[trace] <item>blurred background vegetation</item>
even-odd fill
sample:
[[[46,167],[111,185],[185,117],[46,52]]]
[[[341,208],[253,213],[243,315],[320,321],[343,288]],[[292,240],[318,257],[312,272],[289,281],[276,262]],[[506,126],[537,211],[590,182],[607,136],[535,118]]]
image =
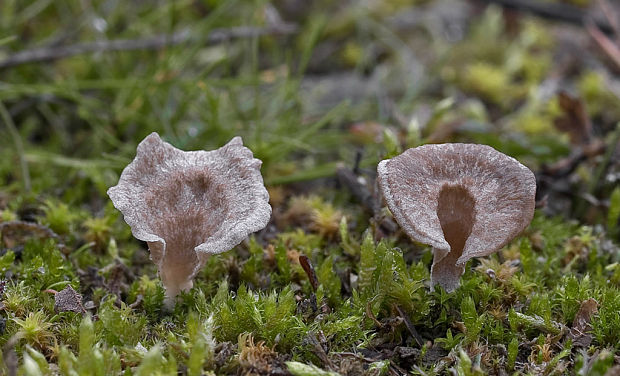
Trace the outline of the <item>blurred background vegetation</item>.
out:
[[[3,123],[0,174],[7,189],[20,190],[26,181],[25,170],[14,169],[22,159],[28,167],[33,194],[47,193],[52,186],[69,203],[105,196],[105,189],[115,183],[119,171],[132,157],[136,143],[153,130],[181,149],[212,149],[238,134],[263,162],[265,179],[272,185],[334,175],[337,161],[352,164],[361,150],[363,167],[373,168],[384,155],[425,142],[465,141],[487,143],[538,169],[571,153],[570,131],[553,125],[563,114],[556,95],[561,89],[583,102],[594,127],[592,137],[604,137],[614,130],[620,111],[613,72],[605,67],[583,29],[558,22],[551,27],[534,16],[511,12],[485,3],[437,1],[364,1],[347,3],[287,1],[212,1],[142,2],[24,1],[2,1],[0,60],[7,60],[26,49],[44,48],[53,55],[67,45],[87,44],[94,52],[68,57],[4,67],[0,70]],[[133,42],[132,51],[107,51],[105,42],[122,40]],[[589,180],[587,170],[579,178]]]
[[[474,304],[493,302],[506,315],[520,303],[534,306],[529,313],[545,317],[546,334],[552,317],[570,326],[581,301],[594,296],[616,302],[601,310],[605,323],[599,322],[596,347],[580,359],[590,370],[597,359],[610,368],[614,357],[589,358],[620,342],[617,313],[620,267],[604,268],[619,262],[620,175],[620,61],[617,4],[584,0],[538,1],[364,0],[360,1],[238,0],[121,1],[117,0],[1,0],[0,11],[0,224],[24,221],[53,231],[56,240],[47,244],[40,228],[17,240],[4,236],[0,266],[9,286],[4,300],[2,343],[30,324],[42,331],[21,335],[17,349],[41,368],[83,345],[100,343],[104,352],[122,346],[122,368],[145,374],[165,364],[174,375],[170,346],[182,354],[214,330],[218,341],[234,341],[246,331],[287,354],[305,334],[322,329],[335,352],[367,347],[374,335],[373,321],[393,318],[393,301],[372,298],[391,295],[429,342],[438,337],[460,367],[477,354],[471,346],[489,341],[511,347],[512,370],[537,345],[549,373],[562,363],[570,346],[544,353],[545,335],[536,342],[536,323],[520,332],[515,317],[500,335],[492,331],[490,321],[483,341],[471,334],[452,337],[452,322],[470,320],[467,330],[480,318]],[[473,291],[480,273],[468,272],[463,293],[449,303],[443,294],[419,293],[431,252],[383,229],[359,200],[358,185],[349,186],[338,171],[348,171],[372,194],[376,164],[413,146],[441,142],[485,143],[520,160],[537,174],[539,213],[534,227],[516,249],[532,259],[532,246],[548,256],[561,247],[563,264],[533,266],[507,288],[517,296],[511,301]],[[136,144],[154,130],[180,150],[216,149],[238,134],[263,163],[262,171],[275,212],[272,226],[229,256],[213,258],[194,291],[170,318],[159,311],[162,292],[144,245],[134,240],[105,193],[135,154]],[[312,324],[297,305],[313,293],[296,261],[300,252],[311,255],[326,291],[320,292],[335,312],[335,320]],[[94,305],[99,321],[89,321],[74,313],[55,313],[48,290],[60,290],[70,284]],[[393,296],[381,289],[391,272],[359,273],[394,252],[387,270],[399,270],[411,295]],[[270,313],[281,301],[281,325],[249,327],[231,322],[247,308]],[[206,355],[181,371],[258,372],[243,355],[229,370]],[[308,356],[292,351],[295,359],[347,374],[340,362],[331,366],[315,352]],[[404,324],[397,328],[394,344],[413,340]],[[265,350],[245,336],[235,351]],[[554,307],[545,307],[545,287],[559,294]],[[169,343],[146,356],[136,345]],[[362,245],[368,225],[380,246]],[[420,373],[435,366],[421,356],[416,363]],[[358,274],[367,283],[359,289],[346,285]],[[426,317],[432,305],[446,305],[440,316]],[[396,372],[377,358],[375,372]],[[577,255],[590,246],[600,250],[598,256]],[[260,270],[265,260],[273,260],[275,270]],[[574,296],[564,290],[567,282],[577,286]],[[530,295],[536,282],[544,295]],[[348,298],[362,299],[350,306],[341,303]],[[45,279],[37,274],[38,268],[48,268]],[[130,271],[126,276],[115,265],[124,265]],[[576,355],[566,367],[578,367]],[[562,279],[562,270],[577,279]],[[524,346],[521,335],[534,342]],[[598,277],[582,282],[590,272]],[[124,282],[110,288],[123,274]],[[208,315],[217,312],[215,325]],[[495,260],[498,271],[504,259]]]

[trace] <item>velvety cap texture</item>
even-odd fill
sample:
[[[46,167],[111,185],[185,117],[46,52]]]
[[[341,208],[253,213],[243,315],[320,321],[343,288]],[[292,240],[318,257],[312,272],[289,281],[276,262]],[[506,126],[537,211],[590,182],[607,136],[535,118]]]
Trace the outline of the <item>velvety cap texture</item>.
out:
[[[230,250],[250,234],[264,228],[270,219],[271,212],[268,193],[264,186],[260,169],[262,162],[254,158],[252,152],[244,146],[240,137],[236,137],[223,147],[212,151],[182,151],[161,140],[157,133],[152,133],[138,145],[135,159],[123,170],[118,184],[107,191],[116,208],[121,211],[134,236],[138,239],[148,242],[152,260],[157,264],[168,298],[174,297],[182,290],[188,290],[196,273],[203,267],[208,255],[221,253]]]
[[[439,284],[449,292],[457,287],[467,261],[474,257],[486,256],[499,250],[526,228],[534,215],[536,184],[534,174],[518,161],[486,145],[456,143],[452,144],[432,144],[410,149],[394,158],[380,162],[378,166],[378,179],[381,190],[390,210],[401,227],[413,240],[433,246],[434,259],[431,274],[431,285]]]

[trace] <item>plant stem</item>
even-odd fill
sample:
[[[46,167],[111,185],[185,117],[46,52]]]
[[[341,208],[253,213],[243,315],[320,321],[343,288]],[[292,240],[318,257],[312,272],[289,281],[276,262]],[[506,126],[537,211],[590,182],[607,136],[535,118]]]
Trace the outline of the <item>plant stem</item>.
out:
[[[31,192],[31,181],[28,166],[26,160],[22,141],[19,133],[10,115],[3,102],[0,100],[0,115],[8,130],[13,140],[14,145],[19,159],[24,187],[27,192]]]

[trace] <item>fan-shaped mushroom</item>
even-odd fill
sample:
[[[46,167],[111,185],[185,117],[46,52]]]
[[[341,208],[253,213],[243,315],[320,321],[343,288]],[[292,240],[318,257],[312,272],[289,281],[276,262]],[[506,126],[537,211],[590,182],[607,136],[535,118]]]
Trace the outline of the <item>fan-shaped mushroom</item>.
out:
[[[431,272],[431,287],[438,283],[448,292],[457,288],[466,263],[470,258],[485,256],[496,252],[528,226],[534,214],[536,185],[533,173],[518,161],[486,145],[468,144],[435,144],[409,149],[397,157],[380,162],[378,166],[378,181],[388,206],[400,226],[412,239],[432,246],[434,257]]]
[[[178,292],[189,290],[193,284],[193,278],[204,265],[209,255],[225,252],[238,244],[248,235],[265,227],[271,215],[269,197],[260,172],[261,161],[254,158],[252,152],[243,145],[240,137],[236,137],[223,147],[212,151],[182,151],[161,140],[157,133],[152,133],[138,145],[135,159],[123,170],[118,184],[107,191],[116,208],[122,212],[135,237],[148,243],[152,261],[157,265],[162,282],[166,290],[166,304],[170,306]]]

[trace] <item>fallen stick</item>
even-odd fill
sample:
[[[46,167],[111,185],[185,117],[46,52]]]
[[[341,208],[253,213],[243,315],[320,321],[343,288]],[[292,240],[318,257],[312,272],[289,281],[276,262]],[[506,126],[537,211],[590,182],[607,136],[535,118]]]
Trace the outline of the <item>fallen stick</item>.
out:
[[[339,181],[343,186],[347,187],[355,198],[358,199],[365,209],[371,214],[375,216],[380,214],[381,208],[379,203],[372,194],[368,188],[358,181],[358,177],[353,170],[351,170],[343,166],[342,166],[337,169],[337,176]]]
[[[197,37],[186,30],[170,34],[163,34],[141,39],[122,39],[87,42],[64,46],[49,46],[20,51],[0,61],[0,69],[3,69],[23,64],[44,62],[57,60],[73,56],[99,52],[143,50],[157,50],[165,47],[194,42],[203,42],[207,44],[216,44],[229,40],[270,35],[288,35],[296,32],[299,28],[294,24],[283,24],[261,28],[244,26],[222,29],[212,29],[206,38]]]
[[[556,20],[577,25],[584,25],[587,19],[592,19],[584,9],[566,4],[544,2],[537,0],[480,0],[484,2],[496,4],[504,8],[534,14],[540,17],[552,20]],[[601,31],[608,35],[613,33],[613,27],[608,23],[598,19],[595,23]]]

